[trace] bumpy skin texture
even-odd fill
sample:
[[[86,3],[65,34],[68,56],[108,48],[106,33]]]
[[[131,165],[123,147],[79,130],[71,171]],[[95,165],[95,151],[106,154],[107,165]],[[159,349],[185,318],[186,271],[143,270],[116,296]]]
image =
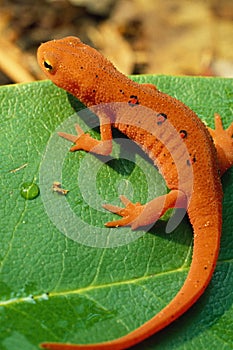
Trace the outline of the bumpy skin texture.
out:
[[[227,130],[223,130],[220,117],[216,115],[216,130],[208,130],[191,109],[179,101],[161,92],[151,85],[135,83],[116,70],[113,65],[94,49],[82,43],[78,38],[68,37],[63,39],[51,41],[41,45],[38,50],[38,61],[45,74],[58,86],[66,90],[75,96],[99,115],[100,123],[101,141],[94,140],[88,134],[84,134],[80,127],[76,126],[77,136],[61,133],[60,135],[75,143],[71,151],[82,149],[88,151],[99,154],[106,155],[111,152],[112,126],[118,129],[141,146],[148,154],[162,173],[171,192],[142,206],[140,203],[133,204],[125,196],[121,198],[125,208],[120,208],[109,205],[103,206],[107,209],[120,215],[121,219],[105,224],[109,226],[119,226],[130,225],[132,229],[153,223],[170,207],[187,207],[188,215],[194,231],[194,244],[192,264],[186,280],[182,288],[169,304],[150,320],[137,329],[120,338],[98,344],[77,345],[54,343],[41,343],[42,348],[57,350],[98,349],[125,349],[136,344],[160,330],[183,314],[197,300],[207,287],[213,273],[217,260],[220,242],[222,219],[222,190],[219,176],[233,164],[233,122]]]

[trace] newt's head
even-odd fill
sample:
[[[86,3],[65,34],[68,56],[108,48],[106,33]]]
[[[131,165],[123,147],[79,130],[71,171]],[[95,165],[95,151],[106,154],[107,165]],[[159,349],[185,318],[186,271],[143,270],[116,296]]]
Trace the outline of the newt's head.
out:
[[[81,42],[77,37],[67,37],[59,40],[54,40],[44,43],[38,48],[37,55],[38,62],[43,71],[50,80],[58,86],[68,91],[81,99],[81,98],[90,82],[86,83],[89,78],[88,57],[87,46]]]
[[[84,103],[88,105],[96,102],[95,95],[96,91],[107,90],[105,84],[109,85],[108,79],[104,78],[106,74],[111,76],[112,72],[116,72],[114,66],[96,50],[85,44],[75,37],[67,37],[62,39],[49,41],[43,44],[38,48],[37,57],[39,65],[50,80],[58,86],[66,90],[77,97]]]

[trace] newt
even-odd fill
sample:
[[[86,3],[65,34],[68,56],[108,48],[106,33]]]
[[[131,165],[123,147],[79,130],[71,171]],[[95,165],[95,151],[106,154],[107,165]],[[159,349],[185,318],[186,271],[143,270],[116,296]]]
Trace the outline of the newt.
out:
[[[59,350],[98,349],[126,349],[138,343],[164,328],[188,310],[203,293],[209,283],[215,268],[219,250],[222,224],[222,190],[220,176],[233,165],[233,121],[225,131],[220,116],[215,113],[215,130],[206,127],[193,111],[180,101],[160,91],[151,84],[141,84],[134,82],[120,72],[104,57],[98,51],[83,43],[77,37],[67,37],[63,39],[50,41],[42,44],[38,50],[38,63],[48,78],[55,84],[72,94],[88,107],[95,110],[100,122],[100,129],[101,139],[97,140],[93,138],[76,124],[77,135],[71,135],[61,131],[60,135],[75,144],[70,151],[82,150],[102,155],[110,155],[112,148],[112,127],[118,129],[130,139],[137,143],[147,153],[162,174],[165,180],[170,192],[143,205],[139,203],[132,203],[126,196],[121,196],[123,208],[107,204],[103,205],[106,209],[122,217],[118,220],[106,223],[108,227],[130,226],[134,230],[140,227],[152,224],[169,208],[178,207],[187,207],[187,213],[193,229],[194,240],[192,261],[188,275],[181,289],[169,304],[151,319],[135,330],[119,338],[96,344],[69,344],[46,342],[39,345],[44,349]],[[187,151],[178,151],[176,161],[174,161],[175,149],[181,150],[183,146]],[[173,144],[173,136],[176,140],[175,134],[179,135],[179,144]],[[184,175],[182,182],[178,177]]]

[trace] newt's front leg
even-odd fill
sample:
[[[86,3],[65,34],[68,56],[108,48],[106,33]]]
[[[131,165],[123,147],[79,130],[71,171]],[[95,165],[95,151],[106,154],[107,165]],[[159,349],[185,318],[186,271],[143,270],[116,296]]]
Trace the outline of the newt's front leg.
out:
[[[59,132],[58,135],[76,144],[70,148],[70,151],[82,150],[96,154],[103,155],[109,155],[112,150],[112,136],[111,123],[108,117],[102,116],[104,117],[100,117],[100,129],[101,139],[100,141],[93,138],[88,133],[84,133],[80,126],[76,124],[75,127],[77,135],[68,134],[64,132]]]

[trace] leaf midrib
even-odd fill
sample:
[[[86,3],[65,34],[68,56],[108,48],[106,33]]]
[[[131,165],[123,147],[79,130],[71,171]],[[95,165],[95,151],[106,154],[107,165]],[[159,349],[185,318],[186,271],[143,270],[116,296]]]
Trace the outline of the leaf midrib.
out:
[[[124,285],[128,285],[135,284],[146,281],[152,278],[158,278],[177,273],[181,273],[186,272],[190,269],[188,266],[183,265],[176,269],[158,273],[155,275],[150,274],[150,275],[126,280],[124,281],[119,281],[97,285],[90,285],[82,288],[71,290],[62,291],[47,293],[49,294],[43,293],[37,296],[33,295],[25,297],[18,298],[14,298],[0,302],[0,306],[6,306],[16,304],[14,303],[28,302],[32,303],[38,301],[47,300],[53,297],[65,297],[69,295],[80,295],[85,294],[89,292],[101,289],[108,289],[114,287],[118,287]],[[47,298],[44,296],[47,295]]]

